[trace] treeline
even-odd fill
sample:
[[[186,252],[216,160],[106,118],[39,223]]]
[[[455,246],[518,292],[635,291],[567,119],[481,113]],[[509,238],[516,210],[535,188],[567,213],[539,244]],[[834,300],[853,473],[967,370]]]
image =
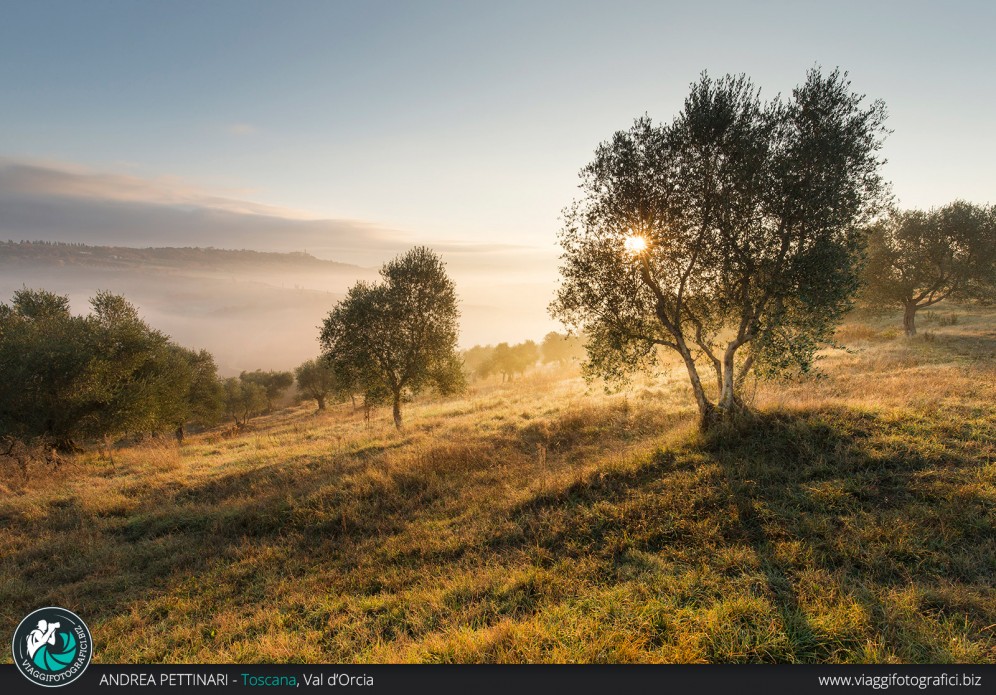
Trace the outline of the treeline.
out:
[[[26,262],[60,263],[70,265],[124,265],[181,267],[191,269],[211,270],[215,269],[248,270],[263,268],[278,270],[307,268],[317,271],[330,270],[355,269],[355,266],[334,261],[320,259],[306,252],[270,252],[241,249],[219,249],[211,247],[160,247],[138,248],[111,246],[94,246],[76,242],[18,241],[0,241],[0,258],[7,264]]]
[[[170,435],[182,442],[186,427],[212,427],[227,417],[239,428],[261,413],[271,411],[296,381],[300,394],[316,400],[321,411],[329,400],[361,399],[367,410],[375,404],[393,403],[395,424],[401,427],[400,403],[428,387],[445,394],[464,388],[462,365],[455,351],[457,320],[455,292],[439,258],[428,249],[418,248],[384,266],[382,284],[358,283],[327,317],[320,336],[324,354],[299,366],[295,372],[257,370],[222,380],[211,353],[182,347],[141,319],[136,308],[122,296],[103,291],[92,297],[88,315],[73,315],[67,296],[26,288],[15,292],[9,304],[0,304],[0,454],[25,466],[32,459],[58,460],[61,454],[82,451],[85,445],[101,444],[105,448],[126,437]]]
[[[257,370],[221,380],[213,356],[205,350],[194,350],[178,345],[140,319],[136,308],[122,296],[101,291],[91,299],[89,315],[72,315],[68,297],[43,290],[23,289],[15,292],[9,304],[0,304],[0,454],[25,463],[32,458],[54,459],[98,441],[106,447],[125,437],[167,434],[182,441],[186,427],[213,427],[227,416],[240,426],[254,416],[273,408],[276,400],[295,383],[291,372]]]
[[[0,437],[10,449],[13,441],[36,444],[41,450],[61,452],[78,451],[83,441],[115,439],[131,434],[169,432],[181,436],[186,424],[214,425],[220,415],[223,400],[215,363],[210,353],[181,347],[140,319],[134,306],[121,296],[99,291],[90,301],[91,312],[85,317],[71,314],[68,297],[41,290],[22,289],[14,293],[10,304],[0,304]]]
[[[581,361],[585,355],[583,337],[549,332],[539,346],[531,339],[514,345],[503,342],[495,346],[475,346],[462,353],[466,375],[483,379],[500,374],[503,382],[513,380],[515,376],[523,374],[538,363],[564,365],[574,361]]]

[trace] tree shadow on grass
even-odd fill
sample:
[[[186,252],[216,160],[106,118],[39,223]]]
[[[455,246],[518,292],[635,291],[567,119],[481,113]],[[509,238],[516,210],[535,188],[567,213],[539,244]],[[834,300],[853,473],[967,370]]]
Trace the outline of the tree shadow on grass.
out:
[[[711,437],[705,447],[723,469],[745,533],[759,557],[787,631],[797,644],[800,660],[826,660],[843,656],[865,659],[898,658],[904,661],[949,661],[960,656],[952,652],[950,643],[966,637],[982,644],[990,642],[983,629],[993,621],[995,605],[990,601],[960,601],[963,595],[982,597],[991,590],[996,556],[991,530],[995,506],[975,483],[984,459],[958,429],[926,417],[899,429],[887,426],[873,415],[839,408],[795,414],[766,413]],[[873,637],[870,651],[860,644],[863,631],[830,622],[815,630],[805,615],[833,595],[860,605]],[[830,580],[831,586],[809,585],[801,578],[815,574]],[[930,598],[944,607],[931,613]]]
[[[236,567],[247,555],[272,556],[285,560],[286,568],[259,567],[244,578],[241,597],[237,590],[231,599],[248,601],[254,593],[245,587],[280,581],[289,572],[304,572],[324,563],[326,569],[357,564],[350,548],[397,531],[433,503],[439,493],[424,479],[403,470],[364,477],[362,487],[343,485],[342,478],[368,473],[375,457],[400,444],[369,446],[342,456],[318,457],[292,465],[264,464],[219,472],[196,482],[155,479],[119,488],[129,503],[93,509],[76,496],[58,496],[32,515],[4,513],[6,551],[0,559],[0,625],[11,628],[38,604],[74,606],[92,625],[123,615],[134,601],[152,600],[185,585],[184,593],[221,591],[224,581],[239,579]]]
[[[157,597],[208,595],[220,609],[244,609],[265,603],[273,587],[293,576],[335,577],[338,587],[352,595],[377,594],[384,586],[483,567],[540,566],[557,575],[562,594],[580,585],[607,592],[625,582],[637,583],[649,592],[674,593],[668,608],[718,616],[717,635],[736,644],[709,647],[712,660],[781,661],[869,660],[948,661],[965,655],[951,650],[952,638],[985,643],[996,620],[994,502],[978,488],[984,456],[962,431],[926,417],[898,429],[870,414],[844,409],[824,409],[810,412],[764,414],[699,441],[660,451],[629,466],[596,469],[582,476],[555,478],[554,486],[510,507],[490,498],[490,487],[503,475],[521,475],[530,468],[461,471],[381,468],[368,455],[342,466],[320,459],[296,466],[265,465],[222,474],[183,489],[169,483],[130,492],[141,499],[137,510],[90,512],[75,499],[55,500],[41,518],[6,517],[16,542],[1,560],[0,622],[10,628],[41,602],[69,605],[95,623],[112,620]],[[779,624],[764,646],[751,641],[761,622],[754,615],[716,610],[736,599],[747,612],[771,606]],[[435,527],[425,521],[446,520],[459,531],[449,543],[427,541],[424,548],[404,547],[406,532],[417,528],[424,538]],[[528,603],[529,612],[561,600],[541,587]],[[645,643],[663,643],[671,629],[664,614]],[[161,601],[148,610],[165,621],[170,611]],[[469,598],[500,590],[469,588]],[[474,497],[474,516],[467,516],[468,497]]]
[[[555,555],[613,558],[617,566],[633,550],[671,559],[673,568],[706,563],[718,568],[723,554],[743,545],[751,549],[763,580],[762,593],[776,610],[789,645],[784,649],[736,653],[737,660],[858,661],[889,659],[926,662],[993,658],[993,637],[985,631],[996,621],[993,587],[996,547],[992,534],[996,505],[976,484],[986,458],[953,428],[923,420],[900,434],[871,414],[842,409],[824,409],[810,412],[760,414],[673,452],[662,452],[634,470],[601,475],[550,494],[538,495],[515,511],[525,542],[541,544]],[[729,660],[731,651],[715,654]],[[711,547],[713,558],[700,551]]]

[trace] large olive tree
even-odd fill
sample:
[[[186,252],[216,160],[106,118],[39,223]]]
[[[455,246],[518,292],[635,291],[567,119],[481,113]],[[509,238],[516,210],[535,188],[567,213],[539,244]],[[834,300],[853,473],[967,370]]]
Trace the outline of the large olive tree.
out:
[[[880,101],[863,106],[863,97],[853,93],[845,74],[812,70],[788,98],[761,102],[759,91],[746,77],[702,78],[694,84],[681,112],[670,124],[656,124],[644,117],[597,148],[594,160],[581,172],[583,197],[566,210],[562,232],[561,284],[551,310],[571,327],[588,335],[586,373],[616,380],[655,363],[662,348],[678,353],[686,368],[704,428],[744,407],[737,393],[744,374],[751,368],[769,373],[810,368],[816,351],[829,341],[838,318],[849,307],[858,283],[861,227],[875,212],[886,188],[879,174],[885,107]]]

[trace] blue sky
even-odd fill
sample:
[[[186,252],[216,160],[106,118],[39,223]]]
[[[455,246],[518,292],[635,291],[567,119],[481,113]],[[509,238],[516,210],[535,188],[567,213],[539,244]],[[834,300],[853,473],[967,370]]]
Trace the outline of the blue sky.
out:
[[[476,242],[504,241],[550,247],[554,242],[559,212],[574,194],[578,170],[588,161],[597,143],[645,112],[663,121],[675,114],[697,73],[746,72],[770,95],[790,90],[813,64],[848,69],[856,90],[885,100],[890,110],[887,172],[902,205],[927,206],[962,197],[979,202],[996,199],[996,138],[992,129],[996,92],[995,2],[678,3],[485,2],[57,2],[4,2],[0,34],[0,155],[16,160],[46,161],[201,188],[206,192],[294,210],[307,217],[361,220],[429,239]]]
[[[747,73],[768,97],[791,90],[813,65],[849,70],[855,90],[885,101],[890,113],[886,173],[900,205],[925,208],[959,198],[996,203],[996,41],[995,2],[509,2],[107,1],[0,0],[0,239],[41,239],[138,246],[208,246],[308,252],[373,268],[415,243],[428,243],[441,252],[463,300],[463,344],[538,338],[558,325],[546,313],[557,277],[556,242],[560,212],[577,193],[578,171],[589,161],[597,144],[645,113],[662,121],[672,119],[699,74]],[[35,277],[7,277],[14,287]]]

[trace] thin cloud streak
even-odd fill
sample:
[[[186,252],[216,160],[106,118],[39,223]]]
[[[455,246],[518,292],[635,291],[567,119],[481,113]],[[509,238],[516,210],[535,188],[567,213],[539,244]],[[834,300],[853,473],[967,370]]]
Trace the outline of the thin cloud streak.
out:
[[[306,250],[319,257],[363,264],[377,264],[416,243],[427,243],[440,251],[468,261],[476,257],[486,265],[506,255],[518,266],[538,250],[523,245],[423,240],[406,231],[388,228],[369,221],[350,219],[314,219],[297,211],[215,194],[180,180],[169,178],[146,179],[137,176],[93,171],[71,165],[29,162],[0,157],[0,238],[76,242],[89,244],[136,246],[206,246],[288,252]]]
[[[69,165],[0,159],[0,239],[82,243],[88,245],[136,247],[207,247],[282,252],[306,251],[316,257],[360,266],[351,277],[340,275],[335,278],[300,273],[280,281],[304,291],[341,293],[354,281],[376,277],[376,267],[416,244],[429,245],[441,254],[458,288],[463,311],[461,345],[540,337],[555,326],[545,311],[556,280],[556,249],[492,241],[480,243],[434,238],[355,219],[310,219],[300,213],[210,192],[179,180],[97,172]],[[263,352],[236,353],[221,339],[232,332],[205,328],[211,322],[231,323],[232,316],[212,316],[208,322],[189,315],[189,307],[173,304],[174,295],[150,290],[148,274],[141,283],[129,275],[94,269],[83,274],[52,268],[47,271],[8,265],[4,269],[4,288],[7,294],[23,284],[34,287],[43,276],[53,289],[84,296],[100,288],[124,292],[149,308],[177,338],[196,345],[207,345],[230,366],[263,359]],[[299,317],[288,305],[284,334],[299,352],[313,350],[313,327],[321,312],[314,308]],[[271,352],[285,366],[301,355],[289,349]],[[169,281],[187,287],[195,278],[175,276]],[[267,279],[249,274],[240,281],[258,283]],[[329,297],[318,302],[328,310],[335,301]],[[262,304],[264,298],[256,297],[246,305]],[[187,322],[174,320],[176,316],[189,316]],[[296,300],[278,293],[292,304]]]

